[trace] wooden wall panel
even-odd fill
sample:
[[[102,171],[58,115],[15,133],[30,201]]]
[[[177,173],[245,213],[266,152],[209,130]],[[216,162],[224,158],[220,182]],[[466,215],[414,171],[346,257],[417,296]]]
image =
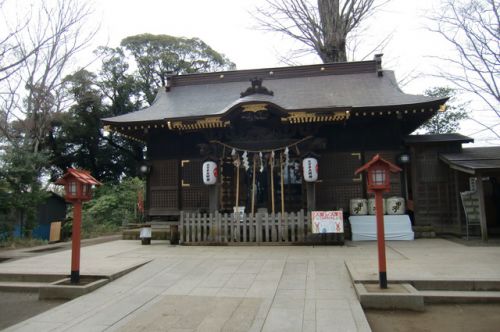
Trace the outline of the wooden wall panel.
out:
[[[157,160],[152,163],[150,176],[149,197],[149,215],[165,215],[172,211],[178,211],[179,207],[179,161],[175,159],[170,160]]]
[[[203,160],[199,159],[181,160],[181,181],[182,185],[181,198],[181,209],[187,211],[204,211],[208,210],[209,204],[209,187],[203,183],[202,172]]]
[[[460,233],[460,225],[461,215],[459,211],[457,203],[457,198],[460,190],[455,184],[455,176],[451,169],[439,159],[439,153],[452,152],[458,148],[455,146],[416,146],[412,148],[412,192],[415,209],[415,224],[420,225],[433,225],[436,232],[456,233]]]
[[[354,175],[355,170],[361,166],[361,153],[355,152],[339,152],[337,153],[329,153],[323,154],[319,160],[319,178],[320,182],[316,184],[316,205],[318,210],[328,210],[340,208],[344,209],[344,211],[348,211],[349,207],[349,200],[353,198],[363,197],[363,186],[361,178]]]

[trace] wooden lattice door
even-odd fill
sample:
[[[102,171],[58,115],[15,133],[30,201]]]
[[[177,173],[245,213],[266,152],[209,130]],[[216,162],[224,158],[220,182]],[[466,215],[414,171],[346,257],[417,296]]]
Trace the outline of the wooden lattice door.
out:
[[[166,215],[179,210],[179,161],[174,159],[175,160],[159,160],[153,162],[149,179],[149,215]]]
[[[364,197],[363,185],[361,176],[354,176],[354,171],[362,165],[361,153],[355,152],[337,152],[331,153],[323,154],[319,162],[319,177],[321,182],[317,184],[316,201],[318,209],[330,210],[342,208],[346,211],[348,211],[350,199],[355,198]]]
[[[190,159],[190,160],[181,160],[181,185],[182,189],[181,194],[181,209],[185,211],[192,211],[207,212],[209,205],[209,187],[203,184],[202,172],[203,160],[196,160]]]

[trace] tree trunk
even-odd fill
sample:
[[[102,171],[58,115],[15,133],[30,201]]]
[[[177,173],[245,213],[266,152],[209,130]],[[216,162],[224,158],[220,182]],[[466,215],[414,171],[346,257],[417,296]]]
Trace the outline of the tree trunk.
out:
[[[324,63],[331,62],[347,62],[346,51],[346,44],[344,23],[344,19],[340,14],[340,5],[339,0],[318,0],[318,10],[322,29],[324,44],[320,46],[319,55]]]

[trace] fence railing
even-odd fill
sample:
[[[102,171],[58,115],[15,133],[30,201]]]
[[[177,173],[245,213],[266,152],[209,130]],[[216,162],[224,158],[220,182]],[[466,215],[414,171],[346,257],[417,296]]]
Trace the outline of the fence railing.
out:
[[[261,213],[251,214],[235,214],[231,213],[225,214],[218,213],[210,214],[206,214],[182,212],[180,218],[179,230],[181,243],[189,244],[194,243],[206,244],[211,243],[217,244],[224,243],[295,243],[304,242],[307,235],[311,233],[309,217],[303,210],[296,213],[274,214]]]

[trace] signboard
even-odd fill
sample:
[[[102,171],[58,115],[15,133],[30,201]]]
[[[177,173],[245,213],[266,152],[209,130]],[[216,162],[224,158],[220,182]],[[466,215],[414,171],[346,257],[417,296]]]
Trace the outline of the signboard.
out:
[[[245,207],[243,206],[235,206],[233,207],[234,215],[234,220],[236,221],[240,221],[240,222],[244,221],[245,213]]]
[[[343,215],[342,211],[311,211],[312,227],[312,233],[344,233],[343,224]]]

